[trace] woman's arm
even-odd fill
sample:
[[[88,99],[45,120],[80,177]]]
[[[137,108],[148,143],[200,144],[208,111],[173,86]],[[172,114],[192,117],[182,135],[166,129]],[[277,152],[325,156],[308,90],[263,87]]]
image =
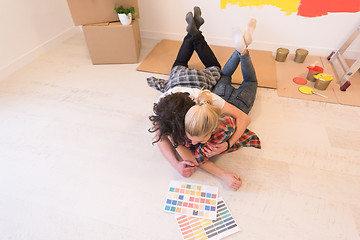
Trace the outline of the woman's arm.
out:
[[[250,119],[248,115],[236,107],[229,103],[225,102],[224,106],[222,109],[222,113],[227,114],[231,116],[235,119],[236,129],[233,135],[225,142],[214,144],[207,144],[207,145],[203,150],[207,157],[209,158],[213,156],[217,155],[227,150],[228,146],[228,144],[230,148],[242,135],[246,129],[250,122]],[[228,140],[229,144],[227,142]]]
[[[225,104],[223,108],[222,107],[222,112],[231,116],[236,120],[236,130],[229,140],[230,146],[231,147],[242,135],[250,123],[250,117],[245,113],[233,105],[229,103],[225,102]]]
[[[224,181],[224,182],[227,186],[235,191],[237,191],[240,187],[242,183],[242,182],[239,176],[238,176],[234,173],[228,172],[222,169],[216,165],[212,162],[210,161],[208,161],[201,165],[200,164],[200,168],[214,175]]]
[[[176,149],[177,152],[183,160],[187,162],[190,165],[194,166],[198,166],[198,164],[192,152],[189,148],[185,147],[186,146],[179,145]]]
[[[157,141],[157,146],[158,146],[163,155],[169,162],[181,175],[185,177],[189,177],[195,172],[197,168],[197,163],[190,150],[183,146],[178,146],[177,150],[179,154],[184,161],[179,161],[174,148],[168,137],[162,137],[158,143]],[[196,164],[193,164],[194,161]]]

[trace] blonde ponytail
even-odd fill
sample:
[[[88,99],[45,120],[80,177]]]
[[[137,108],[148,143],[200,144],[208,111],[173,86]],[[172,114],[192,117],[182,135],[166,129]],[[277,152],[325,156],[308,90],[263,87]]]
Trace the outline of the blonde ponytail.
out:
[[[192,136],[196,136],[201,137],[210,135],[218,126],[219,122],[219,118],[221,113],[221,109],[213,104],[212,98],[209,91],[207,90],[201,92],[196,100],[197,104],[191,107],[186,114],[185,119],[185,128],[186,132]]]

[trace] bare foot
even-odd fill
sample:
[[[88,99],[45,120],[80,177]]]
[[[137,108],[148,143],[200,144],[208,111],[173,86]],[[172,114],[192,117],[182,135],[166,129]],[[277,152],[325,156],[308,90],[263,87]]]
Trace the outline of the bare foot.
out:
[[[250,21],[249,21],[247,30],[244,33],[244,39],[246,46],[249,46],[252,42],[252,36],[255,30],[256,26],[256,19],[250,19]]]
[[[236,191],[241,187],[242,181],[236,174],[228,172],[225,172],[221,178],[227,185],[229,187],[233,190]]]

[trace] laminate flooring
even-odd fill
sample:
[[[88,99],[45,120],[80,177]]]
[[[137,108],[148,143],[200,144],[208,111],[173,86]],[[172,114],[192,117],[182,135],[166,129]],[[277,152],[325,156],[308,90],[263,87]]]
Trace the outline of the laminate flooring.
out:
[[[83,35],[78,33],[0,82],[0,240],[53,240],[144,239],[167,240],[182,239],[174,215],[162,212],[170,180],[175,180],[217,186],[220,194],[226,202],[242,231],[226,239],[269,240],[311,240],[360,239],[360,107],[282,97],[278,97],[276,89],[259,88],[253,109],[250,114],[252,121],[248,128],[258,134],[262,143],[262,149],[244,148],[232,153],[217,157],[214,162],[223,168],[241,175],[243,185],[238,192],[232,191],[218,179],[200,169],[190,178],[183,178],[163,157],[156,145],[152,145],[153,135],[148,132],[153,105],[160,93],[147,86],[146,78],[154,74],[136,71],[137,64],[91,65]],[[158,41],[143,38],[140,61],[144,59]]]

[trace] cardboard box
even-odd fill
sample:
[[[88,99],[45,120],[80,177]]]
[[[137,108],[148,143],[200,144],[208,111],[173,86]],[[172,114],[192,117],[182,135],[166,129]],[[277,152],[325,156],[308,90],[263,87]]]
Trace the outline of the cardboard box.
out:
[[[115,6],[119,6],[121,5],[125,8],[130,8],[128,7],[133,6],[139,18],[139,14],[138,1],[136,0],[67,0],[70,11],[75,25],[82,25],[100,23],[104,22],[119,21],[118,16],[114,9]]]
[[[123,25],[119,22],[102,23],[102,24],[85,25],[82,27],[91,59],[93,64],[104,64],[127,63],[138,63],[141,45],[140,30],[138,20],[133,20],[130,25]]]

